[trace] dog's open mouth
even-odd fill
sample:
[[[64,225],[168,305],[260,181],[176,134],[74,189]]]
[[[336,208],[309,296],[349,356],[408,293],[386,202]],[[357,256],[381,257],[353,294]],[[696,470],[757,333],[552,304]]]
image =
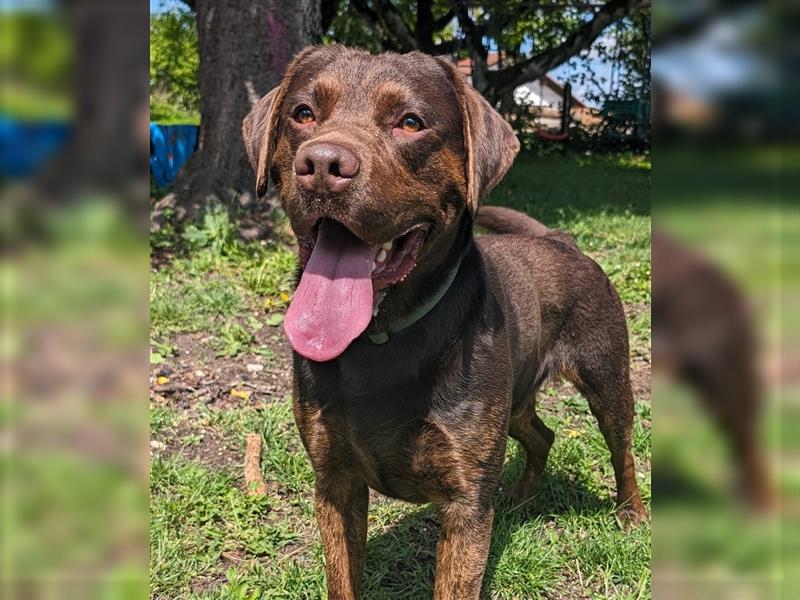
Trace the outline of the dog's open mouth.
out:
[[[337,357],[369,326],[380,291],[404,280],[413,269],[426,232],[425,226],[412,227],[403,234],[381,244],[370,244],[359,238],[343,225],[331,220],[323,220],[318,224],[315,242],[293,300],[286,314],[284,329],[291,344],[298,353],[314,361],[323,362]]]
[[[416,226],[390,241],[381,244],[378,251],[373,264],[372,277],[376,292],[380,290],[404,280],[416,265],[417,256],[424,240],[426,229],[422,226]]]

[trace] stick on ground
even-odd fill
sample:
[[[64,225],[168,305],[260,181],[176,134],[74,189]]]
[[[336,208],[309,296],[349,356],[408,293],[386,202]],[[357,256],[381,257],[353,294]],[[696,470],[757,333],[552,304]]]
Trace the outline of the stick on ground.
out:
[[[263,478],[260,466],[261,444],[261,435],[254,433],[247,433],[244,467],[244,472],[246,488],[249,495],[254,496],[264,496],[267,492],[266,484]]]

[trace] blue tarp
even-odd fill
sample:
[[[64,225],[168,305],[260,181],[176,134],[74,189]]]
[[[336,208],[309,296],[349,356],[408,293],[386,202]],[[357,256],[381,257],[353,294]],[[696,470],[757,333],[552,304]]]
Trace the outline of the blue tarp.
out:
[[[61,122],[22,122],[0,115],[0,179],[17,179],[31,176],[42,166],[45,161],[59,151],[71,135],[73,128],[72,124]],[[151,173],[159,186],[166,187],[172,183],[181,168],[197,147],[199,127],[195,125],[162,125],[150,123],[150,161]]]
[[[195,150],[197,145],[199,127],[194,125],[162,125],[150,123],[150,163],[151,173],[157,184],[162,187],[168,186],[175,178],[180,169]]]
[[[72,125],[64,122],[22,122],[0,115],[0,179],[18,179],[31,176],[46,160],[54,155],[64,144],[72,133]]]

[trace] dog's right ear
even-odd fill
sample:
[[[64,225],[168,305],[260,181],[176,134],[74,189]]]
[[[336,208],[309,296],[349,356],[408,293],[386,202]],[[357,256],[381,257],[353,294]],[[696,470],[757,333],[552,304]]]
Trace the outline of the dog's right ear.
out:
[[[266,192],[269,175],[269,170],[277,139],[277,130],[280,107],[285,94],[283,82],[258,101],[243,121],[242,132],[247,153],[251,164],[256,174],[256,193],[259,198]]]
[[[292,79],[302,65],[307,65],[308,59],[313,55],[331,51],[330,47],[316,46],[309,46],[299,52],[290,63],[280,85],[273,89],[257,102],[243,121],[242,132],[247,153],[251,164],[256,174],[256,188],[257,196],[261,198],[265,194],[268,184],[270,167],[277,143],[280,116],[284,99]]]

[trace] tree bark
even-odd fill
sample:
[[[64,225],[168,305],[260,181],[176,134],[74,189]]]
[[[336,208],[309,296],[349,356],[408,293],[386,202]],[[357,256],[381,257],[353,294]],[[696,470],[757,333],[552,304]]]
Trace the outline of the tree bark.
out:
[[[297,0],[290,8],[280,0],[247,1],[243,0],[195,0],[200,58],[199,76],[201,125],[197,150],[176,179],[173,193],[166,200],[176,208],[179,217],[195,217],[202,207],[214,202],[220,202],[230,207],[248,204],[255,199],[255,178],[247,157],[241,133],[241,123],[254,103],[279,83],[287,65],[297,51],[320,40],[320,4],[318,0]]]

